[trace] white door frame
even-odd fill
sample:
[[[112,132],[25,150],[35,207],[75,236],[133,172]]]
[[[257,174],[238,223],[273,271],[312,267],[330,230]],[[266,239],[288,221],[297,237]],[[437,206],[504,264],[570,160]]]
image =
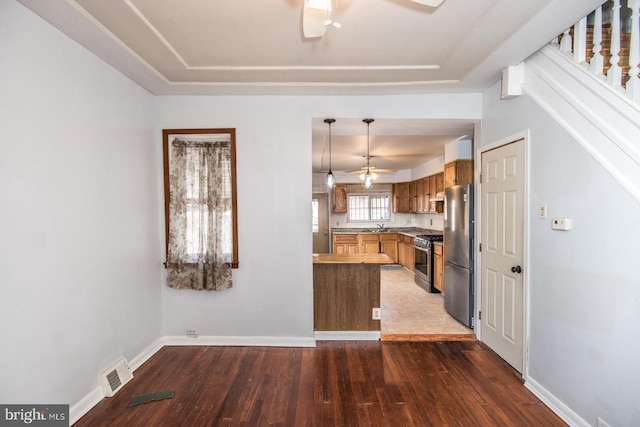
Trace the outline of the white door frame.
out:
[[[531,266],[529,252],[530,221],[529,208],[530,166],[530,130],[527,129],[494,142],[482,146],[477,149],[475,159],[475,195],[475,241],[481,243],[482,229],[482,199],[481,195],[482,185],[480,178],[483,153],[522,139],[524,143],[524,164],[526,169],[524,187],[524,200],[523,212],[524,216],[523,257],[524,261],[523,282],[523,367],[522,376],[525,381],[528,376],[529,344],[530,330],[529,305],[530,301],[529,282]],[[481,274],[482,252],[479,251],[479,244],[476,244],[474,249],[475,253],[475,275],[474,327],[477,338],[482,342],[482,323],[477,316],[481,307],[482,297]]]

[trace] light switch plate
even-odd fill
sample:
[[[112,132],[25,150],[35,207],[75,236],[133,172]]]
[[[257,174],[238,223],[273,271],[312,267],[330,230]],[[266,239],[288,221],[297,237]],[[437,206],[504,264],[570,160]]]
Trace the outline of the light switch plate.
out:
[[[553,218],[552,221],[552,229],[554,230],[567,231],[571,229],[571,219],[569,218]]]
[[[545,204],[540,204],[539,207],[539,218],[542,219],[546,219],[547,217],[547,205]]]

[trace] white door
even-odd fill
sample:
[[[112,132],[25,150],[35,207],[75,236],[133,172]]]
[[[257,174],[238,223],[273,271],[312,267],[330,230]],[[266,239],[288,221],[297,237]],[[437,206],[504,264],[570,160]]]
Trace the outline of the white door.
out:
[[[328,199],[327,194],[320,193],[316,194],[313,194],[312,202],[313,216],[313,253],[329,253],[329,231],[328,208]]]
[[[481,232],[481,340],[518,371],[522,373],[523,365],[523,332],[524,294],[523,290],[524,232],[525,142],[522,139],[482,153],[481,180],[482,227]]]

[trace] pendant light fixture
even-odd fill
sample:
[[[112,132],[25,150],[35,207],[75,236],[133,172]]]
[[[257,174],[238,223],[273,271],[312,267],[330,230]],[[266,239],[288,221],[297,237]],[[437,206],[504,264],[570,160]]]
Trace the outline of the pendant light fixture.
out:
[[[325,178],[325,186],[328,190],[332,190],[336,183],[335,178],[332,172],[331,163],[331,148],[332,144],[331,137],[331,126],[335,121],[335,119],[328,118],[323,121],[329,125],[329,170]]]
[[[369,141],[369,129],[370,125],[375,119],[368,118],[363,120],[367,125],[367,167],[366,171],[362,185],[364,189],[371,189],[373,185],[373,177],[370,171],[370,164]]]

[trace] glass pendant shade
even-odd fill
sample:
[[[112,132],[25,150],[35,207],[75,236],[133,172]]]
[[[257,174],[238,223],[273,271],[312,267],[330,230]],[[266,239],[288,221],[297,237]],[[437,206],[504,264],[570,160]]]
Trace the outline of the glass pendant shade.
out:
[[[336,181],[334,176],[331,170],[330,169],[325,178],[325,182],[324,183],[326,188],[328,189],[332,189],[335,187]]]
[[[371,189],[373,185],[373,177],[370,171],[370,164],[369,141],[369,129],[370,125],[375,119],[362,119],[367,125],[367,156],[366,154],[367,162],[367,168],[362,185],[364,189]]]
[[[335,187],[336,181],[331,168],[331,126],[335,121],[335,119],[328,118],[323,121],[329,125],[329,170],[325,178],[324,184],[326,189],[331,190]]]
[[[364,176],[363,184],[362,184],[365,189],[369,189],[372,188],[373,184],[373,177],[372,175],[368,170]]]

